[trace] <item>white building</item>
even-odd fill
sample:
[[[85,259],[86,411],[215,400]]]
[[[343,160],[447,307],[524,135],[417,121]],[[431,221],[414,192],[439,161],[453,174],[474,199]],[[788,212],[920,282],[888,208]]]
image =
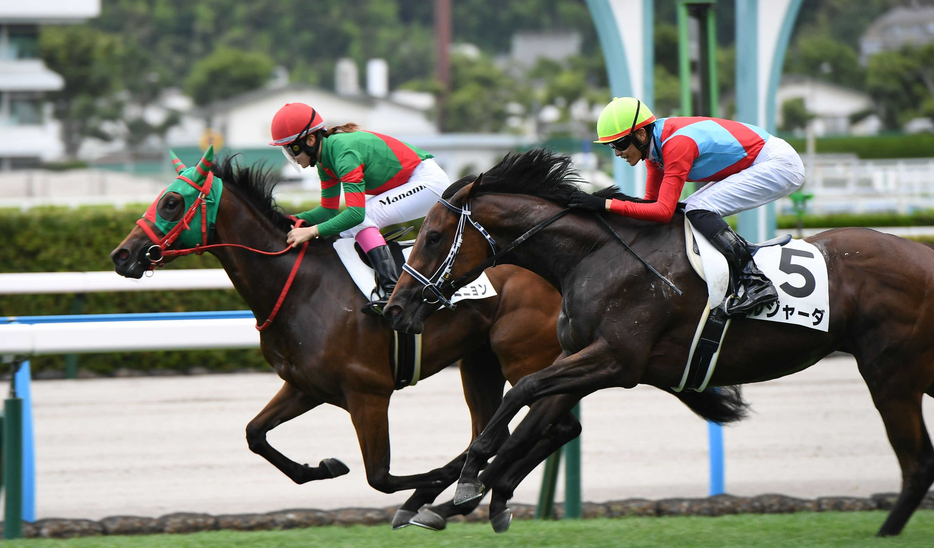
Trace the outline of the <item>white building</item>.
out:
[[[59,124],[53,120],[43,99],[43,93],[63,89],[64,81],[60,75],[48,69],[38,56],[39,29],[41,25],[80,23],[100,15],[100,0],[44,0],[27,2],[0,1],[0,170],[37,166],[40,162],[52,160],[62,155],[63,148],[58,131]]]
[[[210,105],[191,114],[212,120],[212,128],[219,133],[227,150],[232,151],[269,150],[271,120],[280,107],[289,102],[303,102],[320,111],[329,127],[351,122],[358,124],[363,129],[389,135],[433,154],[439,164],[453,180],[467,173],[478,173],[491,167],[508,152],[534,145],[534,139],[509,134],[441,134],[425,108],[419,108],[410,97],[400,100],[394,92],[383,98],[370,95],[344,95],[311,86],[294,84],[282,87],[261,89]],[[315,169],[304,169],[301,175],[305,189],[314,189],[318,184]],[[169,146],[195,145],[192,133],[187,134],[187,142],[173,140],[173,133],[169,132]],[[288,176],[300,178],[287,167],[284,173]]]
[[[791,99],[802,98],[808,113],[815,117],[812,121],[814,132],[817,137],[842,134],[876,134],[879,130],[882,124],[874,114],[862,120],[856,125],[850,123],[850,115],[868,111],[874,106],[868,94],[859,91],[799,75],[785,75],[776,93],[777,114],[777,126],[782,127],[782,118],[781,105]]]
[[[321,113],[329,127],[351,122],[358,124],[365,129],[398,137],[407,136],[438,135],[439,131],[434,121],[430,120],[425,111],[384,98],[362,95],[343,95],[307,85],[294,84],[276,88],[264,88],[209,105],[198,112],[204,119],[210,119],[213,129],[219,132],[227,146],[234,149],[245,149],[265,147],[271,140],[270,123],[275,114],[285,103],[298,102],[309,104]]]

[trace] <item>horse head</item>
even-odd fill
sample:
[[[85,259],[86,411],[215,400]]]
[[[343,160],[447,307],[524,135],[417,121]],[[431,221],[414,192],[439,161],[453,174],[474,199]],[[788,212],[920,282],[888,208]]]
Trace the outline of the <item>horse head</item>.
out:
[[[395,330],[418,333],[422,332],[425,319],[442,306],[453,308],[449,300],[456,289],[450,282],[458,280],[474,266],[483,262],[490,254],[491,240],[470,217],[470,202],[482,182],[482,175],[474,180],[461,180],[451,185],[438,203],[431,208],[426,216],[409,258],[384,313]],[[479,270],[469,279],[463,280],[465,284],[480,275]],[[465,228],[469,223],[479,230]]]
[[[173,163],[178,176],[156,199],[136,224],[137,225],[111,254],[117,274],[132,278],[141,278],[144,273],[172,260],[179,253],[165,253],[169,250],[189,249],[208,244],[223,190],[223,182],[210,171],[213,161],[213,146],[210,146],[195,167],[188,168],[172,153]]]

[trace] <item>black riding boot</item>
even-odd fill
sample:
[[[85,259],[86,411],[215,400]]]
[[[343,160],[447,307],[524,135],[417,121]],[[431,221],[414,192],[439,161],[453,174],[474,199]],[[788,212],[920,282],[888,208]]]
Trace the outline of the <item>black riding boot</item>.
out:
[[[381,245],[369,250],[366,254],[376,274],[377,287],[375,292],[379,298],[369,302],[361,309],[364,314],[375,316],[380,316],[395,287],[400,274],[388,245]]]
[[[738,282],[733,288],[733,296],[727,300],[725,307],[727,314],[732,317],[744,316],[753,311],[758,307],[770,304],[778,300],[777,291],[769,279],[759,270],[746,246],[746,242],[728,226],[709,240],[712,245],[722,252],[728,262],[733,276]],[[743,288],[741,292],[739,286]]]

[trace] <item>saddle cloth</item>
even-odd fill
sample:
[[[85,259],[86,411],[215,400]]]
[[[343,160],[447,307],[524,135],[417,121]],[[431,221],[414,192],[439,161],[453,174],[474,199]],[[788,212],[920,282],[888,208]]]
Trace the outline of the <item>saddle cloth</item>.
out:
[[[826,265],[819,248],[802,240],[792,240],[781,245],[768,245],[752,251],[757,265],[775,285],[779,295],[778,301],[746,316],[746,318],[798,325],[827,332],[829,324],[829,286]],[[694,270],[708,284],[708,298],[694,336],[680,384],[672,389],[678,392],[686,388],[701,391],[705,389],[715,369],[721,350],[721,344],[732,320],[727,317],[722,306],[729,290],[729,268],[725,258],[703,235],[693,229],[689,221],[685,218],[686,253]]]
[[[338,238],[333,245],[342,263],[361,292],[369,299],[372,291],[376,285],[374,270],[362,262],[354,246],[355,242],[352,238]],[[474,281],[458,290],[450,299],[454,303],[464,300],[479,300],[492,297],[497,295],[496,291],[485,272]],[[404,260],[408,258],[414,241],[399,242]]]
[[[826,264],[822,253],[816,246],[802,240],[793,239],[783,245],[769,245],[756,249],[753,253],[757,267],[773,282],[779,296],[779,301],[747,315],[747,319],[752,319],[799,325],[824,332],[828,332],[830,315],[829,306],[829,282]],[[729,270],[725,258],[699,233],[693,230],[689,222],[685,217],[686,252],[693,268],[708,284],[708,303],[711,309],[719,307],[724,301],[729,288]]]
[[[396,390],[416,385],[420,378],[422,347],[422,335],[401,333],[393,330],[393,337],[390,360]],[[364,296],[370,299],[376,284],[374,270],[363,261],[362,256],[358,251],[352,238],[338,238],[333,245],[342,263]],[[457,291],[451,299],[454,303],[464,300],[477,300],[491,297],[497,294],[486,274],[482,273],[475,281]],[[401,242],[389,241],[392,254],[398,264],[407,259],[414,241]]]

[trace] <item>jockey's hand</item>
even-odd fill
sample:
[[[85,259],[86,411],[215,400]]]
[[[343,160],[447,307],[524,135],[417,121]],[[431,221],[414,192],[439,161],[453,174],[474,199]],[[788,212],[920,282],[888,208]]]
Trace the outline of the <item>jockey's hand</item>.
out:
[[[568,203],[568,207],[596,211],[607,211],[607,199],[594,196],[579,190],[573,192],[570,196]]]
[[[315,224],[315,226],[305,227],[298,227],[294,228],[288,233],[287,242],[292,248],[296,248],[303,243],[312,239],[319,237],[318,228]]]

